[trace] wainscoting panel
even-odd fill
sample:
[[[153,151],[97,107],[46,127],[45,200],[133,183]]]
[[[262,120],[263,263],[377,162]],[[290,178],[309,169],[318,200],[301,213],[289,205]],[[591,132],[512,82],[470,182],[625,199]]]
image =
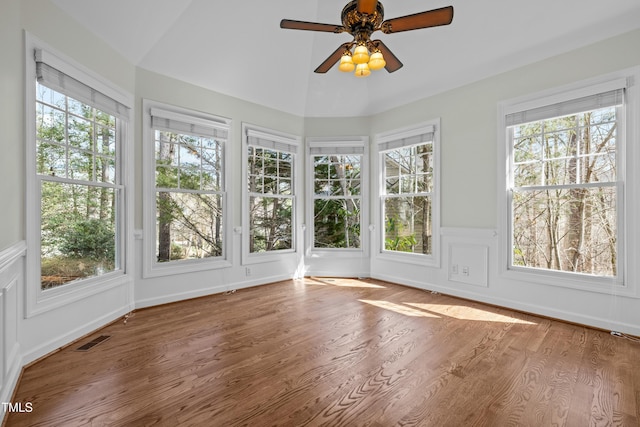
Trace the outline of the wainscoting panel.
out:
[[[449,247],[448,278],[451,281],[486,287],[488,286],[488,271],[489,247],[485,245],[479,245],[452,243]]]
[[[0,252],[0,330],[2,334],[0,341],[0,402],[9,402],[19,376],[22,365],[18,331],[20,319],[20,312],[19,305],[20,301],[19,294],[24,285],[24,257],[26,253],[26,244],[22,241]],[[0,412],[0,419],[5,413]]]
[[[11,369],[18,364],[19,360],[18,325],[18,284],[19,276],[15,275],[8,285],[3,290],[3,313],[4,317],[3,322],[3,372],[4,376],[9,376]]]

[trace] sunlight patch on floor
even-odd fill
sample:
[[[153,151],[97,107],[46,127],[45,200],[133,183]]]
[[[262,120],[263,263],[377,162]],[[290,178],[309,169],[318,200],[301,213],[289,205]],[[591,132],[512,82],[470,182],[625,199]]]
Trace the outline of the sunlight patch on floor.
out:
[[[520,319],[510,316],[499,314],[493,312],[465,306],[441,304],[415,303],[404,303],[410,306],[423,310],[462,320],[513,323],[534,325],[536,323]]]
[[[358,301],[392,311],[401,314],[413,317],[421,317],[440,318],[440,316],[427,312],[413,308],[404,305],[393,303],[388,301],[380,300],[369,300],[359,299]]]
[[[377,284],[367,282],[359,279],[329,278],[312,278],[307,280],[306,278],[307,284],[316,285],[331,286],[342,287],[365,288],[370,288],[385,289],[385,286]]]

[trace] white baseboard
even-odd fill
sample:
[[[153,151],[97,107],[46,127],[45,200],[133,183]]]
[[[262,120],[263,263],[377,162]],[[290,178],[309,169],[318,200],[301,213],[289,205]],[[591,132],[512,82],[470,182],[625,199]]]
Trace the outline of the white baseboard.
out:
[[[65,346],[82,337],[88,335],[123,316],[130,312],[129,306],[124,306],[93,320],[93,321],[54,338],[23,354],[22,359],[22,364],[26,365],[60,348]]]
[[[469,290],[436,284],[403,279],[393,276],[382,274],[376,274],[373,278],[429,291],[434,291],[443,294],[475,301],[515,310],[531,314],[601,329],[608,330],[622,331],[635,336],[640,336],[640,325],[632,324],[568,311],[551,309],[547,307],[533,304],[524,303],[520,301],[507,299]]]
[[[135,305],[136,309],[144,308],[186,300],[220,293],[272,283],[280,281],[292,279],[293,277],[289,274],[283,275],[275,275],[256,279],[248,280],[211,287],[197,289],[188,291],[162,295],[160,296],[136,300]]]

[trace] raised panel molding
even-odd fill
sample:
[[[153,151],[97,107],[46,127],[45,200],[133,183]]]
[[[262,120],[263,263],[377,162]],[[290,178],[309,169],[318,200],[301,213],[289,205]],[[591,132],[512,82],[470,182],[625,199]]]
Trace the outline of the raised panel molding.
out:
[[[18,329],[18,281],[20,277],[16,273],[8,285],[4,286],[2,291],[3,297],[3,370],[4,377],[8,375],[15,365],[18,365],[19,354]]]
[[[26,244],[23,240],[0,252],[0,330],[2,334],[0,341],[0,402],[9,402],[20,373],[22,365],[18,333],[18,327],[20,319],[19,294],[24,285],[24,257],[26,253]],[[1,412],[0,418],[5,414]]]
[[[463,283],[480,286],[488,287],[489,250],[489,246],[485,245],[467,244],[454,243],[449,244],[448,265],[448,280]]]

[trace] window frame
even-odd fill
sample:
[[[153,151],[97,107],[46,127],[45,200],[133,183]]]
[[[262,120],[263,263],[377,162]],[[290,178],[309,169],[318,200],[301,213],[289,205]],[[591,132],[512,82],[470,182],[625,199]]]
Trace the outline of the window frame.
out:
[[[306,168],[307,172],[306,199],[306,223],[305,227],[306,251],[308,255],[316,257],[329,257],[338,255],[342,257],[352,257],[361,259],[370,255],[370,229],[369,208],[370,200],[369,196],[370,180],[369,164],[370,160],[369,149],[369,137],[365,136],[355,137],[307,137],[306,142]],[[315,237],[314,216],[316,199],[314,185],[315,181],[314,156],[313,149],[321,149],[329,154],[343,155],[350,154],[354,150],[362,150],[360,189],[360,242],[360,248],[315,248]]]
[[[633,67],[571,84],[499,102],[497,116],[498,166],[498,224],[499,236],[498,249],[499,275],[509,279],[548,284],[554,286],[604,293],[614,292],[621,295],[638,296],[638,287],[634,284],[638,269],[631,260],[640,255],[638,244],[632,236],[637,235],[639,206],[638,189],[638,173],[633,169],[640,159],[640,151],[629,142],[638,140],[640,122],[637,118],[640,111],[640,94],[636,83],[640,81],[640,67]],[[512,144],[509,138],[510,132],[506,115],[550,106],[624,87],[624,103],[622,107],[616,107],[620,116],[617,120],[620,124],[616,140],[617,172],[616,187],[618,196],[617,209],[618,234],[617,245],[618,275],[614,277],[607,277],[588,274],[512,265],[512,194],[510,187],[512,173]]]
[[[231,259],[232,221],[229,217],[231,210],[230,205],[232,201],[228,190],[230,183],[230,162],[231,120],[223,117],[161,102],[147,99],[142,99],[143,135],[143,264],[143,278],[148,278],[225,268],[232,265]],[[154,113],[186,122],[194,126],[201,124],[209,127],[218,128],[227,132],[227,137],[223,143],[222,152],[222,175],[223,187],[221,192],[223,205],[222,212],[223,247],[221,256],[199,259],[189,259],[172,262],[158,262],[156,250],[156,210],[155,145],[156,141],[155,136],[156,129],[152,123],[152,115]]]
[[[302,188],[301,181],[300,153],[301,137],[248,123],[242,123],[242,197],[243,203],[241,228],[236,229],[236,234],[242,234],[242,265],[248,265],[276,261],[293,254],[299,254],[300,248],[298,239],[300,224],[299,216],[301,211],[299,205],[301,196],[300,192]],[[287,152],[292,155],[291,195],[284,198],[291,198],[292,215],[291,234],[291,248],[262,252],[250,253],[250,214],[249,209],[251,195],[249,191],[248,172],[248,151],[250,146],[257,146],[249,141],[251,136],[268,142],[269,145],[273,145],[275,151]],[[273,197],[281,197],[277,195]]]
[[[440,172],[441,168],[440,139],[440,118],[436,118],[406,127],[393,130],[376,135],[376,148],[378,173],[377,198],[377,217],[375,222],[378,229],[377,234],[376,255],[379,259],[439,268],[441,261],[441,249],[440,234],[441,226],[440,219],[441,201]],[[432,141],[433,153],[433,180],[431,220],[432,228],[432,254],[424,254],[385,250],[385,208],[384,204],[386,191],[386,186],[384,173],[385,169],[384,153],[390,150],[380,148],[385,145],[427,133],[433,133]],[[400,144],[398,148],[415,144]]]
[[[131,284],[133,268],[133,235],[129,232],[133,216],[133,198],[132,185],[133,173],[132,162],[133,156],[132,131],[134,97],[99,74],[87,68],[49,46],[29,33],[25,33],[25,129],[26,192],[25,201],[26,209],[25,230],[27,247],[31,248],[26,255],[25,316],[29,318],[105,291],[112,288]],[[118,198],[120,206],[116,214],[116,254],[118,267],[113,271],[97,276],[93,276],[45,290],[41,289],[40,246],[41,220],[41,196],[40,187],[43,180],[36,171],[36,60],[40,60],[53,68],[117,102],[126,108],[116,125],[116,157],[118,176],[113,186],[119,194]],[[69,183],[69,179],[63,179],[58,182]]]

